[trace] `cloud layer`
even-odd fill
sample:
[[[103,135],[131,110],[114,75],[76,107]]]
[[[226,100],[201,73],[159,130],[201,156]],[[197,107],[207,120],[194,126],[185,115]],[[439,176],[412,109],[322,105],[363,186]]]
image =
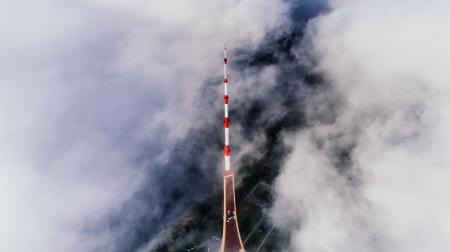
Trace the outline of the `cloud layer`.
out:
[[[450,26],[450,5],[444,1],[330,1],[330,11],[307,23],[307,37],[303,39],[303,23],[323,8],[322,2],[246,1],[158,1],[86,0],[77,2],[41,0],[30,3],[23,1],[4,1],[0,2],[0,88],[0,161],[2,174],[0,181],[1,251],[130,251],[150,248],[153,236],[168,222],[206,195],[221,167],[221,102],[221,61],[221,50],[224,40],[230,44],[233,59],[231,96],[234,104],[232,124],[233,167],[253,167],[260,176],[275,176],[284,157],[293,149],[276,183],[277,198],[271,213],[277,226],[290,232],[292,251],[447,251],[450,232],[448,182],[450,178],[449,94],[450,37],[446,32]],[[308,129],[296,132],[305,123]]]
[[[319,17],[309,24],[309,39],[297,50],[311,50],[319,71],[323,73],[330,86],[327,90],[311,98],[307,106],[310,128],[297,134],[291,142],[294,150],[277,182],[277,200],[273,209],[273,217],[278,226],[291,231],[291,247],[295,251],[447,251],[449,247],[450,223],[448,216],[450,209],[449,193],[450,163],[448,153],[450,149],[449,114],[450,79],[447,73],[450,63],[449,36],[445,31],[450,23],[449,15],[450,5],[445,1],[337,1],[331,2],[331,11]]]
[[[165,209],[164,188],[157,180],[166,175],[169,181],[180,181],[179,189],[187,186],[179,180],[184,175],[176,169],[170,171],[185,159],[175,160],[171,154],[176,143],[185,137],[188,131],[202,124],[194,118],[201,109],[195,107],[205,79],[221,74],[221,49],[225,40],[233,47],[237,45],[251,47],[263,38],[266,31],[282,22],[286,6],[282,2],[274,1],[165,1],[53,1],[43,0],[31,2],[9,0],[0,2],[0,30],[3,35],[0,44],[0,137],[1,167],[0,216],[2,217],[0,251],[110,251],[121,248],[133,248],[139,236],[134,226],[144,212],[150,231],[138,241],[149,239],[153,231],[160,229],[158,221],[162,215],[170,215],[173,209],[160,213]],[[111,219],[121,219],[120,223],[110,223]],[[147,197],[136,199],[144,191]],[[131,236],[131,245],[125,240]]]

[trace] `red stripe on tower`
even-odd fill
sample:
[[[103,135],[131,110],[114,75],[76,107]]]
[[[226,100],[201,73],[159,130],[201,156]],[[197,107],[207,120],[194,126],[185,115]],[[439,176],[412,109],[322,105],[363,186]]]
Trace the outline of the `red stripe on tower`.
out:
[[[224,58],[224,64],[227,64],[227,58]]]
[[[228,79],[226,77],[224,80],[224,83],[228,84],[226,83],[228,83]]]
[[[224,126],[225,128],[229,128],[229,118],[225,117],[227,118],[224,118]]]
[[[229,99],[228,95],[224,95],[224,104],[228,104],[228,99]]]
[[[225,156],[229,156],[230,154],[230,149],[229,145],[225,145],[224,150],[224,152]]]

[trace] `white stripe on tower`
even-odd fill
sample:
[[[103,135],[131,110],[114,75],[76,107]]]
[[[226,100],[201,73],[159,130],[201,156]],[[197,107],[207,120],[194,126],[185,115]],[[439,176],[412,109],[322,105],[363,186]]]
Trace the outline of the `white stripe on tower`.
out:
[[[224,51],[224,118],[225,138],[224,154],[225,162],[225,169],[226,171],[230,170],[230,157],[229,136],[229,126],[228,105],[228,89],[227,68],[227,48],[225,44]]]

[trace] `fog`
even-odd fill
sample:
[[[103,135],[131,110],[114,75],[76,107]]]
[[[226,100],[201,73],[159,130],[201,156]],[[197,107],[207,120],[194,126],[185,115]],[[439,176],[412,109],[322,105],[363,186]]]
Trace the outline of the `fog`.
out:
[[[207,78],[221,73],[221,51],[226,40],[231,48],[237,44],[249,47],[262,39],[266,30],[282,22],[286,4],[276,1],[170,1],[59,1],[0,1],[0,116],[1,188],[0,195],[2,224],[0,228],[0,251],[112,251],[137,246],[126,243],[129,237],[136,243],[132,233],[137,218],[144,212],[151,221],[146,224],[150,230],[147,239],[160,228],[159,220],[163,218],[160,209],[166,196],[160,193],[158,180],[165,172],[174,178],[184,175],[177,170],[163,170],[161,165],[170,161],[173,144],[185,138],[188,130],[202,124],[192,116],[202,109],[195,106],[202,82]],[[132,201],[141,190],[151,195],[143,206]],[[111,223],[117,219],[121,220],[119,226]]]
[[[450,37],[445,31],[449,26],[450,20],[447,14],[450,6],[446,1],[330,1],[331,10],[310,22],[308,28],[309,36],[298,50],[310,50],[317,63],[316,71],[323,73],[329,85],[328,89],[312,98],[307,106],[309,126],[306,130],[298,132],[289,141],[294,150],[288,159],[277,181],[277,199],[271,214],[278,226],[291,232],[291,247],[293,251],[447,251],[449,246],[450,222],[448,215],[450,204],[448,196],[450,189],[447,182],[450,178],[449,162],[450,136],[447,129],[450,122],[449,111],[450,78],[447,73],[450,56],[448,45]]]

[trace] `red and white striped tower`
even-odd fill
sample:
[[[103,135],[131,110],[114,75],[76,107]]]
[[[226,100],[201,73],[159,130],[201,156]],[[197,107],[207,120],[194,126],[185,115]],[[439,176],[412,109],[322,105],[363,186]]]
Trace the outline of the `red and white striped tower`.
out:
[[[229,100],[228,93],[228,86],[227,65],[227,48],[225,44],[224,51],[224,131],[225,142],[224,151],[225,167],[225,171],[229,171],[230,169],[230,155],[229,136],[229,125],[228,104]]]
[[[234,183],[234,174],[230,167],[229,125],[228,102],[229,104],[228,89],[229,83],[227,73],[227,48],[225,44],[224,53],[224,131],[225,135],[224,154],[225,163],[224,182],[224,204],[223,227],[223,232],[220,252],[243,252],[244,250],[243,244],[240,235],[238,225],[236,207]]]

